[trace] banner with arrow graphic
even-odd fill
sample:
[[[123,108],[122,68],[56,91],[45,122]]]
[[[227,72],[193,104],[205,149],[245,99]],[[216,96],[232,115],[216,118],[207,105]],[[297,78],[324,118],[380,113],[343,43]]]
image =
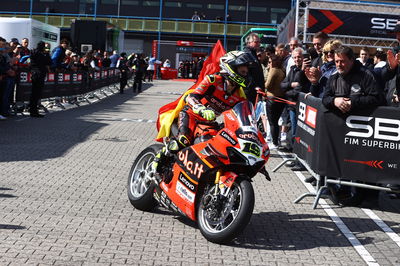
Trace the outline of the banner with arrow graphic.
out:
[[[312,170],[320,175],[372,183],[381,183],[400,184],[400,109],[392,107],[380,107],[370,110],[362,110],[345,115],[329,111],[323,106],[321,100],[310,96],[306,97],[303,93],[299,96],[298,109],[297,131],[294,141],[294,152],[309,165]]]
[[[400,17],[397,15],[381,14],[377,14],[358,12],[343,11],[314,9],[310,9],[309,12],[308,23],[308,27],[307,31],[310,33],[315,33],[321,31],[328,34],[367,37],[374,37],[389,38],[393,37],[392,32],[397,22]]]

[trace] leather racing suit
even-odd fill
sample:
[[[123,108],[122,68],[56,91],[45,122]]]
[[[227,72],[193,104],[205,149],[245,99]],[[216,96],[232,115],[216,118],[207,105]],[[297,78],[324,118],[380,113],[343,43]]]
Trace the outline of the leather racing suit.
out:
[[[206,123],[209,121],[198,114],[193,111],[194,106],[203,105],[208,110],[212,110],[215,114],[217,116],[223,112],[232,108],[239,102],[246,100],[246,96],[240,93],[239,89],[236,89],[230,93],[227,90],[227,85],[224,78],[220,75],[216,74],[214,75],[207,75],[195,90],[187,96],[185,100],[186,104],[182,111],[179,113],[178,127],[179,131],[178,140],[180,144],[185,147],[191,145],[194,139],[194,131],[198,122]]]

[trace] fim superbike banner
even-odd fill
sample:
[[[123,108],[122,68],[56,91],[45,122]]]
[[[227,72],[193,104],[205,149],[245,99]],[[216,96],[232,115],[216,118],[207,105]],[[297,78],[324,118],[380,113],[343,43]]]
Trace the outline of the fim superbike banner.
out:
[[[322,104],[321,100],[310,96],[306,100],[303,93],[299,99],[298,112],[298,133],[296,138],[294,150],[299,157],[305,160],[314,171],[320,175],[357,181],[375,183],[383,183],[400,184],[400,109],[391,107],[380,107],[370,111],[360,111],[345,115],[328,111]]]
[[[398,15],[374,14],[368,13],[341,11],[333,11],[325,10],[309,9],[308,32],[314,33],[322,31],[328,34],[370,37],[375,37],[390,38],[395,37],[390,35],[396,24],[399,17]]]

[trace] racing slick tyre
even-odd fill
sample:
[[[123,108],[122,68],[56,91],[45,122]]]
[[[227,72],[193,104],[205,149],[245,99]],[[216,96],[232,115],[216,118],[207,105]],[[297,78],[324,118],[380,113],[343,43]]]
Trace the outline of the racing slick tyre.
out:
[[[215,243],[222,244],[229,242],[242,232],[249,222],[252,215],[255,201],[253,188],[250,182],[246,179],[236,179],[227,195],[223,196],[220,195],[216,196],[214,194],[215,188],[214,184],[210,187],[206,188],[200,199],[199,206],[197,210],[197,217],[199,228],[203,236],[208,240]]]
[[[137,157],[132,165],[128,179],[128,197],[132,205],[137,209],[144,211],[150,211],[154,209],[157,205],[157,201],[153,198],[153,192],[156,184],[155,184],[151,175],[153,175],[152,164],[154,160],[156,155],[163,146],[160,144],[154,144],[143,150]]]

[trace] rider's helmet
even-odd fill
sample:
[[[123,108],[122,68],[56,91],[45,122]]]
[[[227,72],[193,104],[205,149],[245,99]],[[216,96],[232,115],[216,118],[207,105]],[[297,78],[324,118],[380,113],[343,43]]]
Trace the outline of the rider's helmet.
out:
[[[226,54],[220,58],[220,74],[226,78],[230,80],[236,84],[244,88],[248,85],[248,81],[247,77],[240,75],[237,71],[238,67],[244,65],[248,65],[256,60],[251,54],[240,51],[231,51]]]

